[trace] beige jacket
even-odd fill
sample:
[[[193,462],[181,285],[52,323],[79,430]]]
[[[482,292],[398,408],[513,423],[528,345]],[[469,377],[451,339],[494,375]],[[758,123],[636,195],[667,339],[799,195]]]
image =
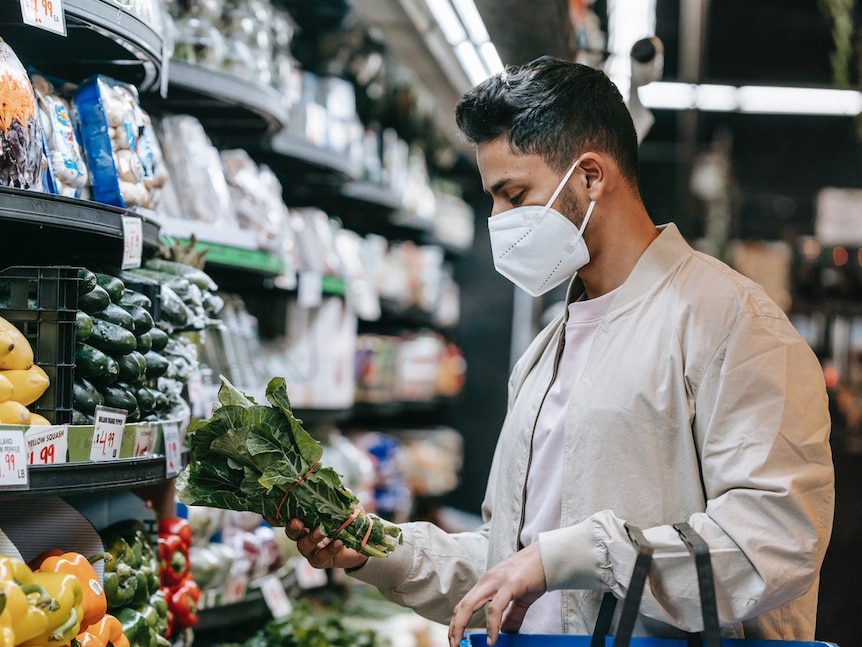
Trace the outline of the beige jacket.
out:
[[[834,481],[829,442],[830,420],[821,366],[810,348],[761,288],[717,260],[692,250],[674,225],[667,225],[639,260],[598,329],[581,380],[573,386],[565,435],[562,528],[542,534],[539,541],[548,589],[564,589],[560,633],[591,633],[603,590],[624,598],[635,556],[623,524],[636,524],[656,547],[649,585],[641,606],[637,635],[668,636],[702,627],[694,562],[670,524],[687,520],[710,544],[721,623],[727,636],[813,640],[819,571],[831,530],[834,502]],[[517,551],[533,426],[557,360],[566,316],[564,312],[538,335],[514,368],[511,378],[509,409],[496,448],[483,507],[486,523],[477,532],[449,535],[426,523],[404,524],[405,544],[388,557],[370,561],[353,575],[378,587],[387,597],[447,624],[453,607],[487,568]],[[578,280],[570,286],[569,299],[577,297]]]

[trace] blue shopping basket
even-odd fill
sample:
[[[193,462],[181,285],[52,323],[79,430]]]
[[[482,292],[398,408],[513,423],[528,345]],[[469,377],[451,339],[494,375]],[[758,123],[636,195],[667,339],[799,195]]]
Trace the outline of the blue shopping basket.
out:
[[[631,637],[637,616],[643,591],[652,561],[653,549],[637,527],[627,524],[627,529],[630,539],[637,549],[637,555],[628,592],[624,601],[615,636],[607,636],[616,604],[616,598],[610,593],[605,594],[593,635],[543,634],[499,634],[495,647],[690,647],[701,644],[707,647],[839,647],[835,643],[820,641],[799,641],[720,638],[720,633],[711,562],[707,544],[688,523],[673,524],[685,544],[694,555],[697,571],[704,625],[704,633],[686,638]],[[487,633],[467,633],[459,647],[487,647]]]

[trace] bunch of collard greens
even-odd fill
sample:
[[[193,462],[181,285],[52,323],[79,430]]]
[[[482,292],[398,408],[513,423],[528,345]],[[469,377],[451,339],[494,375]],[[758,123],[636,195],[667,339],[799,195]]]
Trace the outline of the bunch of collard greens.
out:
[[[266,398],[272,406],[260,405],[242,393],[222,377],[217,404],[210,419],[192,419],[188,429],[188,441],[191,453],[190,462],[177,479],[179,498],[184,504],[207,506],[230,510],[258,512],[273,524],[284,525],[291,519],[298,518],[309,528],[319,527],[325,536],[342,540],[346,546],[373,557],[385,557],[402,541],[400,528],[360,509],[360,502],[342,483],[339,474],[329,467],[316,467],[321,460],[323,448],[302,426],[301,422],[293,416],[283,378],[273,378],[266,388]]]

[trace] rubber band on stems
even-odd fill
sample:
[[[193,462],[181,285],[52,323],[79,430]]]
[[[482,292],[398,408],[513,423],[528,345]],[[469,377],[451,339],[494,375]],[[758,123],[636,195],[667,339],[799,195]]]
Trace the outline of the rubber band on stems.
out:
[[[358,505],[345,522],[334,532],[332,536],[336,537],[354,521],[360,514],[362,510]],[[369,516],[368,518],[368,526],[363,538],[360,543],[360,549],[364,549],[370,537],[373,526],[373,518]]]
[[[315,471],[322,465],[322,461],[317,461],[286,491],[277,508],[276,515],[276,519],[279,519],[281,510],[289,495],[304,481]]]

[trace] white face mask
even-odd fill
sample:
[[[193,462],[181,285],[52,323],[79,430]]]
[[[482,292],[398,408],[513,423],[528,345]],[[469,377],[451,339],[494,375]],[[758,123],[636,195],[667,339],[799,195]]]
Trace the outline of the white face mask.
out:
[[[488,221],[493,260],[497,271],[533,297],[538,297],[569,279],[590,260],[589,251],[583,239],[583,232],[595,205],[595,201],[591,201],[579,230],[567,217],[551,207],[565,186],[580,161],[579,158],[568,171],[545,206],[535,205],[517,207],[491,217]]]

